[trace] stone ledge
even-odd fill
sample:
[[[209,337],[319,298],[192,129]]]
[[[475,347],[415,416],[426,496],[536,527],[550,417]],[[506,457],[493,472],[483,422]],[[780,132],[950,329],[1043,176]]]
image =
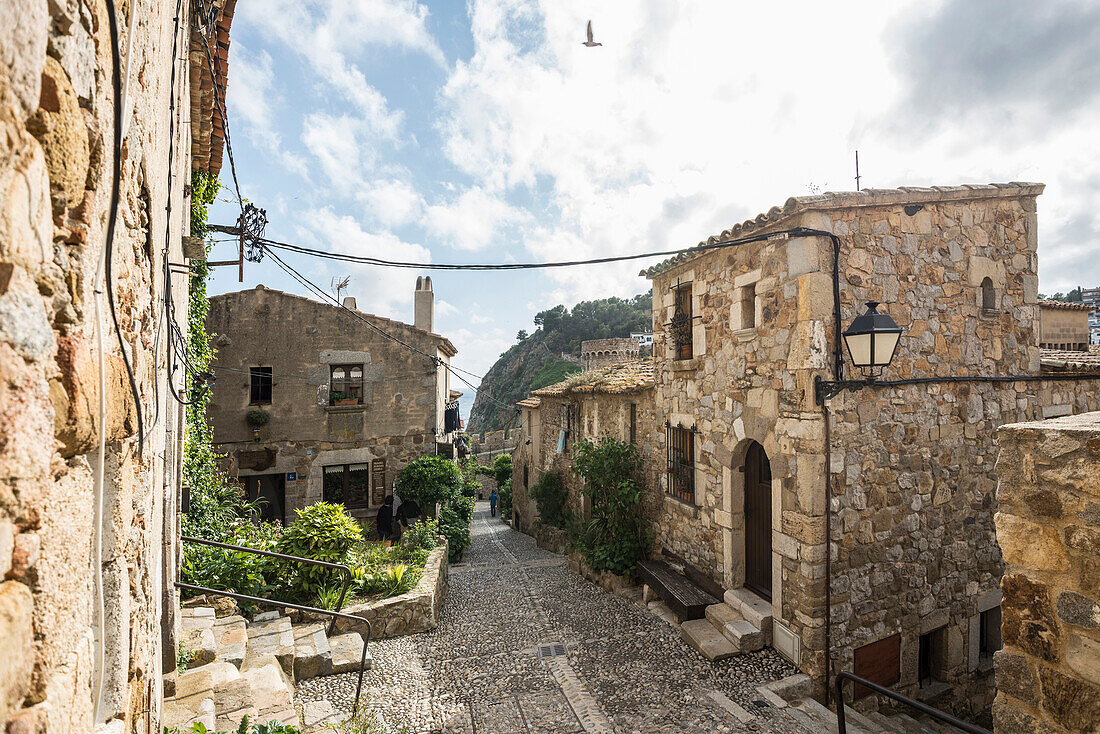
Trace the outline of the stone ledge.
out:
[[[371,640],[430,631],[437,628],[448,579],[448,545],[445,540],[431,552],[425,564],[423,575],[415,588],[404,594],[375,601],[345,607],[341,612],[366,618],[371,624]],[[367,624],[338,618],[336,627],[339,632],[359,632],[366,640]]]

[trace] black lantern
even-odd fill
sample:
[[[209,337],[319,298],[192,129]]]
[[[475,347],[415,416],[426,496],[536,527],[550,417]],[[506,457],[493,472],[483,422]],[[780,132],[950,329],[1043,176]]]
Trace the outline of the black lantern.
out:
[[[889,366],[895,352],[902,330],[889,315],[878,311],[879,301],[867,301],[867,312],[856,318],[842,335],[852,363],[866,373]]]
[[[842,335],[851,362],[868,376],[862,380],[824,380],[819,376],[815,378],[815,391],[817,403],[823,406],[826,400],[846,390],[858,390],[875,383],[875,370],[880,371],[891,363],[901,336],[902,330],[889,315],[878,311],[879,301],[868,301],[866,312],[856,318]]]

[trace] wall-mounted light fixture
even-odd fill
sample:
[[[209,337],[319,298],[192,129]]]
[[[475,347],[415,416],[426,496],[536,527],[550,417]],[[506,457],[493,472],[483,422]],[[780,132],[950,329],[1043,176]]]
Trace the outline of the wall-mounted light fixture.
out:
[[[815,380],[815,397],[818,404],[823,405],[824,401],[846,390],[856,390],[874,384],[876,377],[893,359],[902,331],[889,315],[878,311],[879,302],[868,300],[866,312],[856,318],[842,336],[852,363],[868,376],[862,380],[823,380],[819,375]]]

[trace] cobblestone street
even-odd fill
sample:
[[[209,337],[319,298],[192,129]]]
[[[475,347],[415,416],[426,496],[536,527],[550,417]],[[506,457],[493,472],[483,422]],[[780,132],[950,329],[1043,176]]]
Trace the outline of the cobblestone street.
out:
[[[364,679],[364,706],[378,710],[395,731],[492,733],[531,732],[807,732],[784,711],[769,704],[756,687],[796,672],[771,649],[710,664],[682,641],[677,630],[628,599],[607,593],[570,570],[564,557],[538,549],[533,540],[489,516],[487,503],[479,503],[471,527],[472,543],[461,563],[454,565],[439,628],[431,633],[371,642],[374,666]],[[326,697],[339,708],[349,710],[355,687],[355,673],[310,680],[298,687],[297,695],[302,702]],[[563,645],[553,655],[540,657],[540,646]]]

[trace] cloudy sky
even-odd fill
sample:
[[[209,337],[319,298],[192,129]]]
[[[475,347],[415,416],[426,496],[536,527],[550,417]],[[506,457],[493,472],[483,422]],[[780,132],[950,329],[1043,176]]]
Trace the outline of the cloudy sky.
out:
[[[1007,0],[793,2],[502,0],[241,0],[233,23],[228,94],[234,153],[244,196],[269,212],[268,236],[316,247],[405,260],[444,262],[556,260],[686,247],[797,194],[854,188],[853,151],[859,150],[864,187],[1029,181],[1048,184],[1039,202],[1041,291],[1100,284],[1100,2]],[[438,329],[460,348],[456,364],[481,375],[541,309],[586,298],[631,295],[649,289],[637,263],[529,274],[434,274]],[[288,255],[288,260],[322,287],[343,275],[362,309],[411,322],[414,272],[353,266]],[[215,275],[211,293],[257,285],[304,292],[270,262],[247,266],[243,286],[228,268]],[[602,47],[581,46],[590,17]],[[232,205],[220,203],[213,221],[232,221]]]

